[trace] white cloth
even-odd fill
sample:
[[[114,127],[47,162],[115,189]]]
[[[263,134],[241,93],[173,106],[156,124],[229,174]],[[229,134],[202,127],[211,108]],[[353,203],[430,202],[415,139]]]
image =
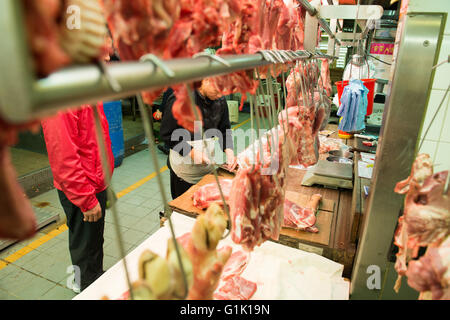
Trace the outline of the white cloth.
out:
[[[172,169],[178,177],[189,183],[194,184],[198,183],[204,176],[213,172],[214,167],[213,164],[195,164],[190,155],[182,156],[177,152],[171,149],[169,155],[170,164]],[[202,152],[204,151],[204,141],[206,141],[206,154],[208,154],[210,159],[215,159],[215,139],[206,139],[202,140],[187,141],[195,150]]]

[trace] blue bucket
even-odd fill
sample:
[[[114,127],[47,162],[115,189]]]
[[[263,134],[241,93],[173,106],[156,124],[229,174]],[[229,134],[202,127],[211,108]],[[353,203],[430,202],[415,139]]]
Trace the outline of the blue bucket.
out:
[[[114,157],[114,166],[117,167],[121,165],[124,157],[124,139],[122,117],[122,101],[112,101],[110,102],[104,102],[104,112],[109,124],[109,132],[112,145],[112,150]]]

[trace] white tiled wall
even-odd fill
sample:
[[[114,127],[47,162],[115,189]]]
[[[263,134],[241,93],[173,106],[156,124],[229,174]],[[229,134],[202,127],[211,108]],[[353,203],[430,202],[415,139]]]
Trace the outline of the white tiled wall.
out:
[[[432,158],[435,165],[435,172],[446,170],[450,170],[450,91],[447,96],[435,118],[419,152],[422,153],[428,153]],[[422,132],[421,135],[421,141],[424,137],[425,131],[429,125],[431,120],[434,116],[450,83],[450,64],[447,63],[437,68],[435,74]],[[450,0],[431,0],[427,1],[419,0],[410,0],[408,12],[445,12],[450,13]],[[443,38],[440,50],[438,62],[445,61],[450,53],[450,19],[447,17]]]

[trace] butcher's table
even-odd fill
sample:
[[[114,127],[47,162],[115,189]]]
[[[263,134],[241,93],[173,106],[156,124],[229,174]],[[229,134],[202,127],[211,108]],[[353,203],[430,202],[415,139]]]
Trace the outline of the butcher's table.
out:
[[[344,276],[350,279],[356,249],[355,244],[355,235],[359,216],[352,207],[352,190],[346,189],[332,189],[319,186],[305,186],[301,185],[306,170],[298,169],[290,167],[287,172],[286,198],[302,206],[306,205],[310,196],[317,193],[322,195],[322,199],[317,216],[316,226],[320,229],[318,233],[313,233],[285,228],[282,228],[278,243],[318,254],[344,265]],[[205,211],[193,207],[192,195],[200,186],[215,181],[214,175],[209,175],[178,198],[169,203],[172,209],[189,216],[195,217]],[[328,125],[327,130],[335,131],[330,137],[338,140],[337,125]],[[220,177],[232,179],[233,175],[220,171]],[[341,140],[349,146],[353,146],[353,139]],[[327,154],[321,154],[319,159],[326,159]]]
[[[287,299],[291,300],[306,299],[347,300],[349,296],[349,282],[342,277],[343,266],[319,255],[295,249],[269,241],[263,244],[251,252],[249,262],[241,276],[257,284],[257,289],[252,299],[259,300],[266,300]],[[128,289],[124,267],[123,260],[120,260],[80,294],[76,296],[73,300],[96,300],[104,298],[119,299]],[[148,249],[161,256],[166,256],[167,243],[171,236],[167,221],[164,225],[125,257],[126,262],[131,282],[138,280],[138,263],[139,257],[144,250]],[[175,233],[177,237],[191,231],[195,222],[194,218],[174,212],[172,218]],[[234,250],[243,250],[228,237],[219,243],[219,246],[230,245]]]

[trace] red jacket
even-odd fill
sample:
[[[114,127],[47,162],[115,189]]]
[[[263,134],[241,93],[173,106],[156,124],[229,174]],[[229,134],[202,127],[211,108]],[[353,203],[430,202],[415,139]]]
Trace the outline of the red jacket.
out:
[[[96,194],[105,190],[107,186],[104,177],[102,169],[100,151],[97,141],[95,127],[94,112],[91,106],[83,105],[80,109],[66,112],[58,112],[57,115],[46,119],[41,122],[43,129],[50,164],[54,180],[54,186],[63,192],[71,202],[85,212],[95,207],[98,202]],[[111,147],[108,123],[103,108],[103,103],[99,103],[97,107],[99,112],[104,134],[111,176],[114,168],[114,159]]]

